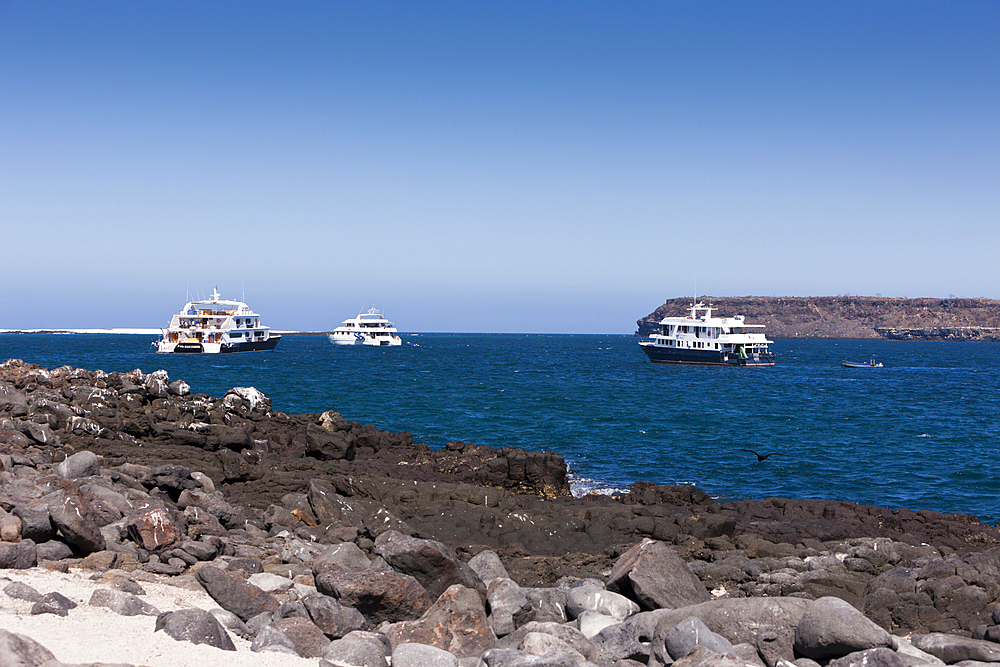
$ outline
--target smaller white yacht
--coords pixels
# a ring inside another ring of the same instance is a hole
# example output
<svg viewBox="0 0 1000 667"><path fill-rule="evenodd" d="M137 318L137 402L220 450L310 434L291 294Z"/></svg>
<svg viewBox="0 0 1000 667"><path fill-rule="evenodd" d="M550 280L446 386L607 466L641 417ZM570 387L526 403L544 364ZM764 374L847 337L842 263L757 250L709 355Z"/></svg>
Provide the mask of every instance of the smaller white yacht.
<svg viewBox="0 0 1000 667"><path fill-rule="evenodd" d="M384 315L375 308L371 308L367 313L360 313L357 317L346 320L338 327L327 335L332 344L342 345L400 346L402 342L393 323L387 320Z"/></svg>
<svg viewBox="0 0 1000 667"><path fill-rule="evenodd" d="M223 353L270 350L274 349L282 336L271 334L269 327L260 325L260 316L241 301L223 300L215 288L209 300L189 301L178 313L174 314L161 339L153 343L159 353Z"/></svg>
<svg viewBox="0 0 1000 667"><path fill-rule="evenodd" d="M764 325L746 324L742 315L729 318L712 317L712 307L700 303L693 303L687 317L667 317L661 320L659 328L651 334L648 341L640 342L640 346L652 362L683 364L748 366L775 366L775 355L768 347L773 341L768 340L763 332Z"/></svg>

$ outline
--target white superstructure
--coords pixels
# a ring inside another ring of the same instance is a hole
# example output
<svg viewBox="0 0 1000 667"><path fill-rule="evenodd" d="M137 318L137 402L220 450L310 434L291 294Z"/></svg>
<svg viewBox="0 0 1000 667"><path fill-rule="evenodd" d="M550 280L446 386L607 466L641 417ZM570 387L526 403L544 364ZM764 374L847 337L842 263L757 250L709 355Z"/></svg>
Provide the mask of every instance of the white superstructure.
<svg viewBox="0 0 1000 667"><path fill-rule="evenodd" d="M159 353L221 353L270 350L275 348L281 337L270 333L270 328L261 325L259 315L251 310L244 302L221 299L216 287L209 300L188 301L181 310L173 315L168 327L159 341L153 342Z"/></svg>
<svg viewBox="0 0 1000 667"><path fill-rule="evenodd" d="M372 308L366 313L360 313L357 317L346 320L338 327L328 334L330 342L339 345L400 346L402 342L396 331L395 325L389 321L376 308Z"/></svg>

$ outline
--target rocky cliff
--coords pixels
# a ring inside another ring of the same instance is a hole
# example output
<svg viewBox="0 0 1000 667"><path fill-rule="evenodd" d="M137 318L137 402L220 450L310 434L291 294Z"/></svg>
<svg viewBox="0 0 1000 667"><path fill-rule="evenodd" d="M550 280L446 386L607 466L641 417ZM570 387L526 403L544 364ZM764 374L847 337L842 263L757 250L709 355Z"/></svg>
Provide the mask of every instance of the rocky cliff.
<svg viewBox="0 0 1000 667"><path fill-rule="evenodd" d="M698 300L715 306L714 313L720 316L744 315L748 323L764 324L769 338L940 340L1000 341L1000 301L980 298L897 298L854 296L801 297L706 297ZM637 321L637 335L647 336L662 318L670 316L685 316L691 302L689 297L670 299L648 315Z"/></svg>

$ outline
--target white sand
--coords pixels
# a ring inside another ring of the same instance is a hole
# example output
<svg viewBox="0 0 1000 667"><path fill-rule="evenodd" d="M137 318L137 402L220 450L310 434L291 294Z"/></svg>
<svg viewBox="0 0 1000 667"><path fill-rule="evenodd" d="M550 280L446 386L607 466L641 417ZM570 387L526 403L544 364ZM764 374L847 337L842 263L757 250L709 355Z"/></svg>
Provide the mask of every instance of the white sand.
<svg viewBox="0 0 1000 667"><path fill-rule="evenodd" d="M90 580L93 570L72 569L68 574L37 568L27 570L0 570L0 628L30 637L53 653L63 663L124 663L154 667L201 667L224 664L228 667L315 667L319 659L298 658L288 654L250 651L250 643L229 632L238 650L234 652L172 639L162 631L154 632L156 616L122 616L104 607L90 607L89 599L96 588L112 588L111 583ZM194 607L210 610L219 607L207 593L191 591L167 584L139 580L147 594L139 597L162 612ZM51 614L30 615L31 602L8 597L2 590L9 584L7 580L23 582L43 594L58 592L78 604L65 618ZM157 580L165 582L170 580L165 577Z"/></svg>

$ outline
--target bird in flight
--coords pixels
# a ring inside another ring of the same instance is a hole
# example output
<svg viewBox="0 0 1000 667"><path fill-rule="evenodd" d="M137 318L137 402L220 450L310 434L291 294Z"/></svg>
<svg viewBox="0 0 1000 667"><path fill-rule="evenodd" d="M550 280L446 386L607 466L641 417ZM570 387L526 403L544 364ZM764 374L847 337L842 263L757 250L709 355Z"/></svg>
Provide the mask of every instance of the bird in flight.
<svg viewBox="0 0 1000 667"><path fill-rule="evenodd" d="M749 449L737 448L739 451L743 451L748 452L753 454L757 457L757 461L761 462L767 459L772 456L776 455L781 456L789 456L779 452L775 452L763 454L757 452Z"/></svg>

